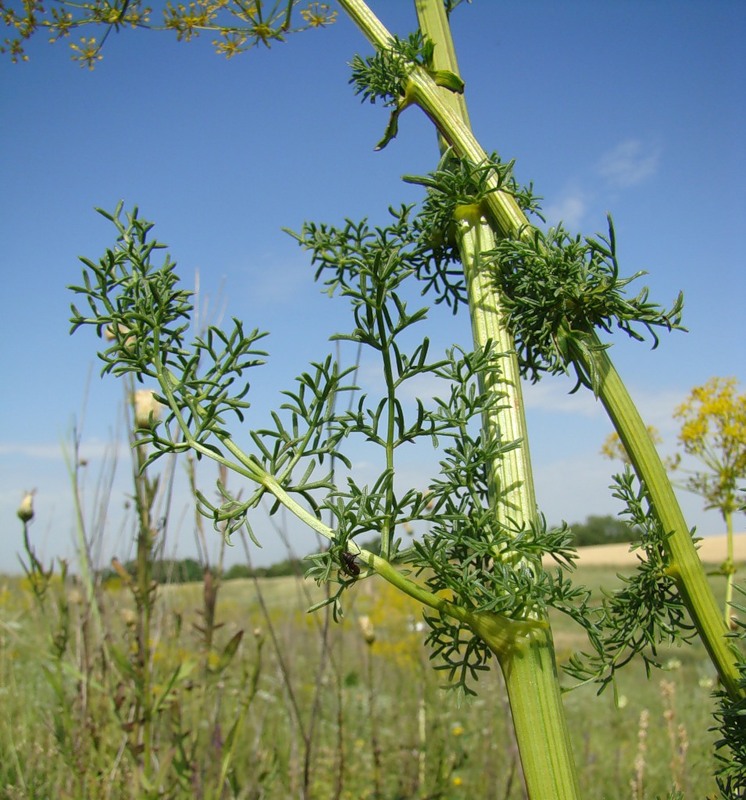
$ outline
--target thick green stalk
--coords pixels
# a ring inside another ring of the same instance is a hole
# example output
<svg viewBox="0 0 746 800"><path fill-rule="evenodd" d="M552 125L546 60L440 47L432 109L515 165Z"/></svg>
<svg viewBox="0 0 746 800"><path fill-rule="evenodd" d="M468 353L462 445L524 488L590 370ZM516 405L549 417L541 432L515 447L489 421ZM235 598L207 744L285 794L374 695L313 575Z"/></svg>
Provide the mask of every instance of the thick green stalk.
<svg viewBox="0 0 746 800"><path fill-rule="evenodd" d="M462 116L462 105L453 105L452 93L437 86L431 75L423 68L415 67L409 75L408 94L433 122L440 134L459 156L476 164L484 162L488 157L471 130L466 116ZM485 201L491 221L499 235L516 235L530 224L512 195L497 190L488 192ZM362 0L339 0L340 4L372 44L377 48L387 48L394 38ZM497 187L497 178L489 178L490 188ZM442 48L439 56L437 46L435 58L439 59L447 48ZM433 35L438 35L444 28L432 28Z"/></svg>
<svg viewBox="0 0 746 800"><path fill-rule="evenodd" d="M545 613L532 615L532 619L502 621L497 638L492 629L492 619L480 616L470 621L471 629L488 644L498 658L505 680L527 790L530 798L579 798L576 769L562 700L551 631ZM484 388L501 396L498 408L489 411L484 421L485 435L507 441L519 441L520 445L501 456L491 467L492 486L491 499L499 520L506 525L528 526L535 521L537 510L521 387L519 364L512 335L507 327L500 295L481 255L495 248L495 233L484 218L467 219L459 223L457 238L466 281L474 342L479 349L491 342L497 353L503 354L496 370L484 379ZM421 30L435 45L433 69L459 72L447 17L441 0L415 0ZM465 99L439 88L443 102L468 130L469 123ZM525 218L514 202L507 204L510 225L518 224L515 213ZM535 570L540 565L527 565Z"/></svg>
<svg viewBox="0 0 746 800"><path fill-rule="evenodd" d="M494 620L487 615L476 615L470 622L472 630L485 641L498 658L504 677L528 795L533 800L577 800L580 796L576 769L562 699L551 630L547 622L511 623L509 629L513 637L507 642L505 633L497 629L498 637L493 636Z"/></svg>
<svg viewBox="0 0 746 800"><path fill-rule="evenodd" d="M734 700L743 696L738 683L737 654L727 638L728 631L692 539L666 471L647 430L624 384L609 358L607 351L595 335L586 336L586 347L581 348L568 336L572 356L586 374L597 376L596 391L610 418L640 480L644 483L654 511L663 529L668 535L663 545L669 560L669 573L675 581L684 602L725 688Z"/></svg>
<svg viewBox="0 0 746 800"><path fill-rule="evenodd" d="M484 378L484 388L502 397L499 407L489 411L484 422L485 434L492 439L496 437L505 442L520 441L519 446L502 455L492 467L493 490L496 500L495 505L500 522L507 524L509 520L522 526L534 521L537 507L527 434L519 366L512 336L504 323L504 315L491 273L483 268L481 254L493 248L495 243L494 233L484 219L476 223L461 222L458 234L459 248L466 279L474 345L481 349L491 342L495 352L500 357L495 369Z"/></svg>

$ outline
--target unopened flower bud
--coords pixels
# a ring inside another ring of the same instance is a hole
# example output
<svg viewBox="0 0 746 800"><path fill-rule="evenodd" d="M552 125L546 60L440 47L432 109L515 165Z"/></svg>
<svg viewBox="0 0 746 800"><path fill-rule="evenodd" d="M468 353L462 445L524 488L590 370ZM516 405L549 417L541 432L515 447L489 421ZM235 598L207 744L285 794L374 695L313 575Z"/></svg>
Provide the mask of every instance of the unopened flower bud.
<svg viewBox="0 0 746 800"><path fill-rule="evenodd" d="M147 428L154 427L160 419L163 406L156 400L153 391L146 389L139 389L134 394L134 416L136 427L141 428Z"/></svg>
<svg viewBox="0 0 746 800"><path fill-rule="evenodd" d="M369 616L359 616L358 622L361 632L365 641L368 645L372 645L374 642L376 637L374 628L371 620Z"/></svg>
<svg viewBox="0 0 746 800"><path fill-rule="evenodd" d="M34 515L33 500L34 490L25 492L25 493L17 512L18 517L25 523L26 523L32 520Z"/></svg>
<svg viewBox="0 0 746 800"><path fill-rule="evenodd" d="M129 328L125 325L120 323L116 329L124 340L123 344L125 348L132 348L135 343L135 335L127 335L129 332ZM104 329L103 336L108 341L113 341L117 338L115 330L112 326L108 326Z"/></svg>

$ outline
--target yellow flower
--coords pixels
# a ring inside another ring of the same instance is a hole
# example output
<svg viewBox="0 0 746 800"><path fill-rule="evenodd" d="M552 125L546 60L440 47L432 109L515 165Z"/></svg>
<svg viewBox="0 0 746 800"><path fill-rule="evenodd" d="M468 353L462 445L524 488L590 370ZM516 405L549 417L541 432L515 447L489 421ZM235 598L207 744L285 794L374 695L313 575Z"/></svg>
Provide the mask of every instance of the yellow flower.
<svg viewBox="0 0 746 800"><path fill-rule="evenodd" d="M456 787L460 787L463 783L463 779L459 776L454 776L452 779L452 785Z"/></svg>
<svg viewBox="0 0 746 800"><path fill-rule="evenodd" d="M79 44L71 44L70 47L74 51L73 60L79 61L82 66L88 66L92 71L96 62L101 60L100 47L95 38L88 38L82 37Z"/></svg>
<svg viewBox="0 0 746 800"><path fill-rule="evenodd" d="M451 734L457 737L463 735L465 731L464 727L458 723L456 723L451 726Z"/></svg>
<svg viewBox="0 0 746 800"><path fill-rule="evenodd" d="M33 502L33 497L35 490L25 492L25 493L17 512L18 517L25 523L26 523L32 520L34 515Z"/></svg>
<svg viewBox="0 0 746 800"><path fill-rule="evenodd" d="M308 25L313 28L323 27L334 22L337 16L337 11L330 11L328 3L312 2L307 9L300 10L301 15Z"/></svg>

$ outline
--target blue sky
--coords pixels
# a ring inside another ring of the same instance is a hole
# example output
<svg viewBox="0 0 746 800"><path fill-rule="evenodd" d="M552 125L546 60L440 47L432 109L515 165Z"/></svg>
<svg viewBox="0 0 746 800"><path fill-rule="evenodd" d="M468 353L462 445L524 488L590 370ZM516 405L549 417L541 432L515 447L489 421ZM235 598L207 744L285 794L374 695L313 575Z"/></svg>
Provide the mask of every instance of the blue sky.
<svg viewBox="0 0 746 800"><path fill-rule="evenodd" d="M199 273L201 295L210 305L209 314L243 318L247 327L268 330L272 360L255 382L253 420L264 421L268 407L310 361L329 352L328 335L347 326L346 307L321 295L306 257L281 228L299 228L304 220L339 222L345 217L383 221L388 205L418 200L419 190L400 181L402 174L424 174L437 164L437 145L430 124L415 108L402 116L399 137L380 154L373 151L387 120L380 106L361 105L347 83L352 55L370 47L341 13L337 25L291 38L284 44L227 61L213 53L208 35L194 44L178 44L166 33L128 32L108 38L103 62L92 73L71 62L66 44L31 43L25 65L0 60L0 252L4 305L0 321L0 350L5 386L0 403L0 571L17 571L21 528L14 514L25 489L37 489L33 538L44 557L71 556L74 522L63 447L75 422L82 429L86 514L93 519L103 457L122 436L122 387L113 379L100 380L93 336L68 336L70 294L64 287L79 280L78 255L97 258L112 241L111 229L92 209L137 204L170 248L188 287ZM619 340L613 357L647 421L658 428L670 453L677 429L670 415L692 387L714 376L735 376L746 384L746 281L741 243L746 213L744 138L746 98L746 6L740 2L531 2L478 0L454 13L453 28L473 129L485 149L516 160L519 181L533 181L549 220L589 234L604 230L607 211L614 217L623 272L649 271L641 283L664 305L683 289L688 332L666 336L657 350ZM619 511L606 488L614 466L597 454L610 426L590 396L566 394L572 383L556 379L525 389L539 505L551 523ZM107 535L99 557L129 556L131 537L120 516L127 487L127 452L120 446ZM370 3L391 31L404 35L415 27L413 3L384 0ZM166 550L182 555L195 554L190 519L179 493ZM440 347L464 340L466 320L434 309L432 336ZM718 514L702 512L700 499L681 494L686 516L702 535L721 532ZM268 563L285 554L267 529L256 563ZM292 531L293 547L302 554L315 543L304 531ZM207 492L215 475L203 474ZM411 463L413 481L423 472ZM243 557L236 547L228 562Z"/></svg>

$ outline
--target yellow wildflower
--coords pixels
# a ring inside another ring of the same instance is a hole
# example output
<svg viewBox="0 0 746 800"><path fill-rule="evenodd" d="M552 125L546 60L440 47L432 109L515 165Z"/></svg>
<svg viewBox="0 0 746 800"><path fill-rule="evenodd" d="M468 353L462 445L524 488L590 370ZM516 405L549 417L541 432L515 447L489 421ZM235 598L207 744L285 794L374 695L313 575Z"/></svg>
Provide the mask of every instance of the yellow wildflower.
<svg viewBox="0 0 746 800"><path fill-rule="evenodd" d="M330 11L328 3L313 2L305 9L301 10L301 15L308 25L313 28L323 27L334 22L337 16L337 11Z"/></svg>
<svg viewBox="0 0 746 800"><path fill-rule="evenodd" d="M70 47L74 51L73 60L79 61L82 66L87 66L91 71L94 67L96 62L101 60L100 47L95 38L88 38L82 37L79 44L71 44Z"/></svg>

